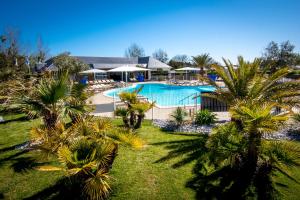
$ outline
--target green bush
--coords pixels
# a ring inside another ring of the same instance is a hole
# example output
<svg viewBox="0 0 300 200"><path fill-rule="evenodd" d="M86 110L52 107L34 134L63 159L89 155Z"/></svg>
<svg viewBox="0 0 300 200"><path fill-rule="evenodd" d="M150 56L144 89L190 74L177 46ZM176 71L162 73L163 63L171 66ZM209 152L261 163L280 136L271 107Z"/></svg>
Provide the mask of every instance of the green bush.
<svg viewBox="0 0 300 200"><path fill-rule="evenodd" d="M294 121L299 122L300 122L300 113L297 113L292 116L292 117Z"/></svg>
<svg viewBox="0 0 300 200"><path fill-rule="evenodd" d="M199 125L210 125L214 123L215 123L216 119L216 115L208 110L201 110L196 114L195 119L195 123Z"/></svg>
<svg viewBox="0 0 300 200"><path fill-rule="evenodd" d="M171 116L174 120L177 126L181 126L184 122L187 115L188 115L186 111L182 108L181 107L177 107L171 115Z"/></svg>

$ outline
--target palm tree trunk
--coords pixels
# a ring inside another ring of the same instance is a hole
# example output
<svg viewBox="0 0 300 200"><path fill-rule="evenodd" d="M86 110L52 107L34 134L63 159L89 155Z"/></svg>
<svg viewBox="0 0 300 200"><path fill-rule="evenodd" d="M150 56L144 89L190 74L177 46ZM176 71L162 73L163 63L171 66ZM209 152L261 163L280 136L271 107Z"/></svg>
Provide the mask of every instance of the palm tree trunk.
<svg viewBox="0 0 300 200"><path fill-rule="evenodd" d="M130 117L129 121L130 123L130 127L134 127L135 121L135 113L134 112L130 112Z"/></svg>
<svg viewBox="0 0 300 200"><path fill-rule="evenodd" d="M58 119L58 115L55 113L48 113L50 114L46 114L43 118L44 123L47 128L54 128L56 126Z"/></svg>
<svg viewBox="0 0 300 200"><path fill-rule="evenodd" d="M129 128L130 127L128 117L127 119L127 116L122 118L123 120L123 124L124 122L125 127Z"/></svg>
<svg viewBox="0 0 300 200"><path fill-rule="evenodd" d="M115 144L115 146L113 150L109 161L108 162L107 168L105 168L105 171L108 172L109 172L109 171L112 167L114 161L118 153L118 144Z"/></svg>
<svg viewBox="0 0 300 200"><path fill-rule="evenodd" d="M202 65L200 68L200 74L203 78L205 72L204 71L204 67Z"/></svg>
<svg viewBox="0 0 300 200"><path fill-rule="evenodd" d="M139 114L138 117L137 122L134 127L136 129L140 128L143 120L144 118L144 114Z"/></svg>

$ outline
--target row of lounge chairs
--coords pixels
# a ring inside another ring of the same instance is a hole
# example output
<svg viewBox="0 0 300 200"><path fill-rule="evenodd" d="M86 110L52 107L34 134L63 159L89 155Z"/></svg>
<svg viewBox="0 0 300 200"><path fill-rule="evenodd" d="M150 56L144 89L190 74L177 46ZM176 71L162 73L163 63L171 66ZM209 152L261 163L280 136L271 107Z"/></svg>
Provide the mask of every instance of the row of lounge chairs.
<svg viewBox="0 0 300 200"><path fill-rule="evenodd" d="M135 78L129 78L130 82L136 82L139 81Z"/></svg>
<svg viewBox="0 0 300 200"><path fill-rule="evenodd" d="M96 92L100 92L108 89L114 88L116 86L116 82L112 79L103 79L105 80L100 80L88 81L89 86L89 90Z"/></svg>
<svg viewBox="0 0 300 200"><path fill-rule="evenodd" d="M93 84L95 85L90 85L89 88L89 90L97 92L100 92L114 87L113 85L109 84Z"/></svg>
<svg viewBox="0 0 300 200"><path fill-rule="evenodd" d="M196 80L186 81L182 81L170 80L169 83L174 85L183 86L197 86L204 85L208 85L207 83L202 81Z"/></svg>
<svg viewBox="0 0 300 200"><path fill-rule="evenodd" d="M87 82L91 85L100 84L109 84L114 83L116 82L112 79L102 79L104 80L99 80L89 81Z"/></svg>

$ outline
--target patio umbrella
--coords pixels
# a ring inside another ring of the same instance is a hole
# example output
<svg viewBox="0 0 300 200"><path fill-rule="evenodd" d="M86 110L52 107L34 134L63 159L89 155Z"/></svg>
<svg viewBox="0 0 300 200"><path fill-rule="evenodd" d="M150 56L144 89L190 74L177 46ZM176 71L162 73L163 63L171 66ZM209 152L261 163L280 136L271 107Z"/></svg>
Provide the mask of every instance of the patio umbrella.
<svg viewBox="0 0 300 200"><path fill-rule="evenodd" d="M174 70L181 71L185 71L186 73L186 80L187 78L187 71L200 71L200 69L198 68L188 67L184 67L182 68L176 69Z"/></svg>
<svg viewBox="0 0 300 200"><path fill-rule="evenodd" d="M121 73L125 72L125 73L126 83L127 81L127 76L128 72L144 71L149 71L149 69L141 68L138 67L125 65L126 66L121 66L107 71L110 72L123 72Z"/></svg>
<svg viewBox="0 0 300 200"><path fill-rule="evenodd" d="M106 71L98 69L89 69L91 70L86 70L78 73L83 74L94 74L94 81L96 78L96 73L108 73Z"/></svg>

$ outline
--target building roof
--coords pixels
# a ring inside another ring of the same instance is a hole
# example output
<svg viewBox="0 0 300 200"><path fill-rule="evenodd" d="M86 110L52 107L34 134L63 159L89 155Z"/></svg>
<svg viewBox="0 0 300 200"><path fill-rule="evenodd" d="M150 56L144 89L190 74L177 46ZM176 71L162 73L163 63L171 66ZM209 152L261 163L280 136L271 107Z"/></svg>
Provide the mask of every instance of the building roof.
<svg viewBox="0 0 300 200"><path fill-rule="evenodd" d="M107 70L119 67L124 65L144 67L150 69L159 69L170 70L171 68L170 66L154 58L150 57L134 57L130 58L124 57L100 57L80 56L73 56L76 58L87 64L92 68L98 69ZM55 67L53 64L53 58L49 58L43 65L44 66L39 66L40 71L41 70L48 70L55 69Z"/></svg>
<svg viewBox="0 0 300 200"><path fill-rule="evenodd" d="M74 56L83 62L87 64L91 65L95 68L104 69L110 69L122 66L123 65L131 65L135 66L136 65L140 65L141 67L145 67L151 69L155 69L159 68L164 69L168 69L172 68L168 65L162 62L151 57L134 57L130 58L122 57L92 57L78 56Z"/></svg>

